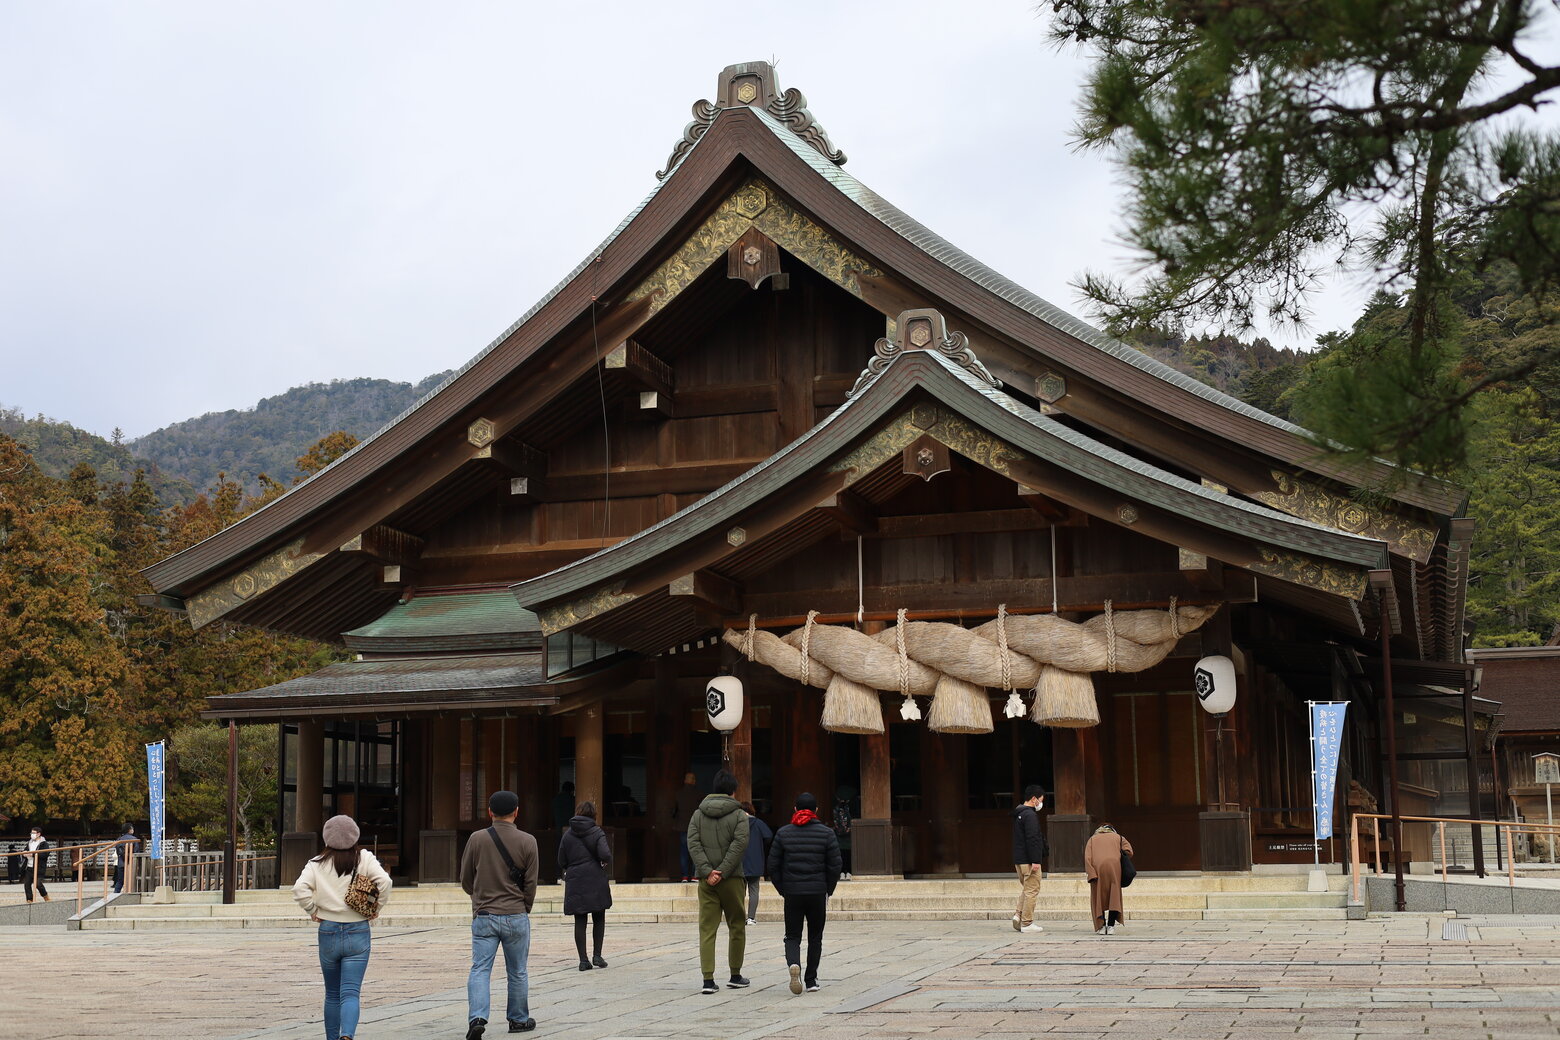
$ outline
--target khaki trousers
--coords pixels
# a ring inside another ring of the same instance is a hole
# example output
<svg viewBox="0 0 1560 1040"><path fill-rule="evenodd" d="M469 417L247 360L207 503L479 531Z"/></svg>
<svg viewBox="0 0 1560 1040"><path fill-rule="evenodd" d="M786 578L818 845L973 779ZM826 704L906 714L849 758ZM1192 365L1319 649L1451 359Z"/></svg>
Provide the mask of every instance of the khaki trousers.
<svg viewBox="0 0 1560 1040"><path fill-rule="evenodd" d="M1041 871L1030 864L1017 864L1015 868L1021 887L1017 908L1018 923L1022 927L1032 923L1035 903L1040 890Z"/></svg>
<svg viewBox="0 0 1560 1040"><path fill-rule="evenodd" d="M728 962L731 976L740 975L744 959L746 922L744 902L746 891L745 877L725 877L718 885L711 886L703 878L698 881L699 944L700 964L704 979L713 979L715 968L715 944L720 921L724 917L728 932Z"/></svg>

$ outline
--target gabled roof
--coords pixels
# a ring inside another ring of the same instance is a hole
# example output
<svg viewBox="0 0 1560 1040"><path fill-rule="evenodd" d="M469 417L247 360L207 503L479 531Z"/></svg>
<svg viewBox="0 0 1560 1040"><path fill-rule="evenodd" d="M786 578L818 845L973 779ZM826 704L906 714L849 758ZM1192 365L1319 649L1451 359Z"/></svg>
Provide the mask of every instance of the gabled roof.
<svg viewBox="0 0 1560 1040"><path fill-rule="evenodd" d="M470 455L461 432L483 412L483 402L544 355L553 357L594 320L608 336L616 323L629 328L651 304L624 296L733 179L751 167L863 256L921 285L1036 353L1144 401L1179 423L1194 423L1227 440L1302 469L1324 467L1303 431L1179 373L1056 308L980 264L877 196L792 129L796 120L741 103L719 109L666 176L592 253L521 318L439 388L321 472L237 524L145 570L157 592L185 598L270 553L304 568L405 501L430 489ZM523 383L519 408L537 409L596 362L582 351ZM1445 516L1456 510L1462 493L1427 482L1410 483L1398 494L1402 500ZM374 520L346 516L349 499L356 514L383 509ZM326 521L326 513L339 507L344 515Z"/></svg>
<svg viewBox="0 0 1560 1040"><path fill-rule="evenodd" d="M745 518L767 510L770 528L810 510L821 493L844 489L924 434L1021 483L1118 524L1176 529L1181 545L1240 567L1355 598L1364 593L1366 571L1385 566L1388 555L1385 543L1313 524L1187 480L1106 445L1024 405L937 350L906 350L889 360L880 373L809 432L741 476L670 517L594 555L513 587L517 599L540 616L545 633L562 629L623 606L661 587L672 569L712 566L734 550L721 537ZM911 404L929 397L934 407ZM771 506L792 497L789 507Z"/></svg>
<svg viewBox="0 0 1560 1040"><path fill-rule="evenodd" d="M486 650L540 651L541 645L540 625L534 614L522 608L506 590L445 595L424 595L399 603L373 622L343 633L343 641L350 650L374 653Z"/></svg>

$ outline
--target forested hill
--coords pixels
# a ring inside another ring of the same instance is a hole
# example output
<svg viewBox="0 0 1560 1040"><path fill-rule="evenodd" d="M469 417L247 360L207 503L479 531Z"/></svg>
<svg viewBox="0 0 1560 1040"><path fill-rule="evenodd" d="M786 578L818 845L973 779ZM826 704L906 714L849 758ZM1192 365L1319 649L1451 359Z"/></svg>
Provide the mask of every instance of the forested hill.
<svg viewBox="0 0 1560 1040"><path fill-rule="evenodd" d="M1166 333L1138 335L1134 343L1145 353L1228 394L1282 418L1289 418L1289 400L1283 396L1297 381L1313 355L1293 348L1275 348L1264 337L1248 342L1229 336L1202 338L1185 338Z"/></svg>
<svg viewBox="0 0 1560 1040"><path fill-rule="evenodd" d="M308 384L262 400L249 409L213 412L168 426L126 443L134 455L155 461L162 472L184 480L197 489L209 488L223 472L253 493L258 490L257 476L263 473L286 485L297 473L295 461L323 436L342 430L361 440L367 438L451 375L443 371L414 384L367 378Z"/></svg>
<svg viewBox="0 0 1560 1040"><path fill-rule="evenodd" d="M65 480L80 464L90 466L100 480L110 484L130 481L138 469L145 470L158 499L165 504L183 504L193 499L196 490L188 482L167 474L153 461L140 457L115 434L114 440L105 439L65 422L38 415L30 419L18 409L0 406L0 434L8 435L23 445L46 475Z"/></svg>

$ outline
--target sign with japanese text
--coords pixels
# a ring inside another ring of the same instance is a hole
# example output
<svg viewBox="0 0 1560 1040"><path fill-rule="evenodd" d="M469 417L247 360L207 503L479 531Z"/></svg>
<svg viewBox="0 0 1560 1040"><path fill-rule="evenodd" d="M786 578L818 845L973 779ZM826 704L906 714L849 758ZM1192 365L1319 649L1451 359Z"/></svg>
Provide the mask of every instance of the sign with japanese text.
<svg viewBox="0 0 1560 1040"><path fill-rule="evenodd" d="M1347 702L1311 702L1311 715L1313 770L1314 837L1319 840L1333 837L1333 811L1336 781Z"/></svg>
<svg viewBox="0 0 1560 1040"><path fill-rule="evenodd" d="M157 861L163 858L162 848L165 825L165 743L160 741L146 745L148 774L151 859Z"/></svg>

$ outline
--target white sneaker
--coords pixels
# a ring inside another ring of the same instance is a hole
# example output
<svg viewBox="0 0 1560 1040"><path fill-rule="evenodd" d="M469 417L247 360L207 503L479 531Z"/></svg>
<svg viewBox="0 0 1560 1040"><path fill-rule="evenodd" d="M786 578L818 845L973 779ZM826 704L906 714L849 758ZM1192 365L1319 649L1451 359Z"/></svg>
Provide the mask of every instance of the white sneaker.
<svg viewBox="0 0 1560 1040"><path fill-rule="evenodd" d="M1038 923L1032 922L1032 923L1020 929L1021 932L1030 933L1036 933L1043 932L1044 928Z"/></svg>
<svg viewBox="0 0 1560 1040"><path fill-rule="evenodd" d="M801 975L801 966L792 963L788 968L790 978L789 985L790 992L794 995L800 995L803 991L803 981Z"/></svg>
<svg viewBox="0 0 1560 1040"><path fill-rule="evenodd" d="M1110 936L1114 933L1114 925L1107 925L1104 929L1104 935Z"/></svg>
<svg viewBox="0 0 1560 1040"><path fill-rule="evenodd" d="M751 917L746 920L747 925L755 925L758 923L756 919Z"/></svg>

